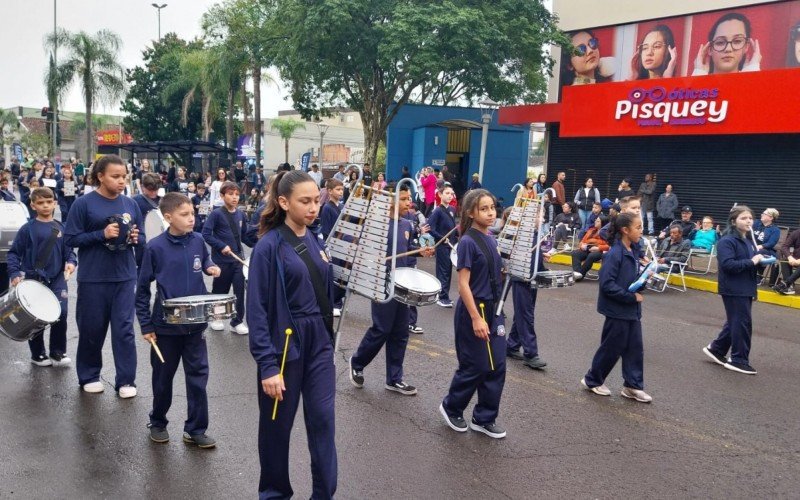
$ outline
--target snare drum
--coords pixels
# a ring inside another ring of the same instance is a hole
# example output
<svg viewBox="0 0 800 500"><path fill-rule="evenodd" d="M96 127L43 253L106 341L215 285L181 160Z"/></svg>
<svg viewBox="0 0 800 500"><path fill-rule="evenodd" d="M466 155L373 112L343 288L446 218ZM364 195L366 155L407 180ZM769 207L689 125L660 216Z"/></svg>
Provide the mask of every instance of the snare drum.
<svg viewBox="0 0 800 500"><path fill-rule="evenodd" d="M28 220L29 213L25 205L19 202L12 202L0 201L0 262L7 262L7 254L11 247L18 231Z"/></svg>
<svg viewBox="0 0 800 500"><path fill-rule="evenodd" d="M531 283L532 288L558 288L570 286L574 285L574 276L572 271L543 271L537 273Z"/></svg>
<svg viewBox="0 0 800 500"><path fill-rule="evenodd" d="M428 273L414 268L397 268L394 272L394 278L395 288L394 299L404 304L411 306L421 306L430 305L435 303L441 290L441 284L435 277Z"/></svg>
<svg viewBox="0 0 800 500"><path fill-rule="evenodd" d="M236 297L232 295L212 294L181 297L164 300L162 304L164 315L164 320L169 324L198 324L232 318L236 313Z"/></svg>
<svg viewBox="0 0 800 500"><path fill-rule="evenodd" d="M144 232L145 236L148 240L152 239L166 231L169 227L169 223L164 218L160 210L161 209L153 209L146 216L144 224Z"/></svg>
<svg viewBox="0 0 800 500"><path fill-rule="evenodd" d="M45 327L58 321L61 314L60 302L50 289L35 280L22 280L16 287L12 287L9 292L0 298L0 332L11 339L18 341L25 341L30 340L42 332Z"/></svg>

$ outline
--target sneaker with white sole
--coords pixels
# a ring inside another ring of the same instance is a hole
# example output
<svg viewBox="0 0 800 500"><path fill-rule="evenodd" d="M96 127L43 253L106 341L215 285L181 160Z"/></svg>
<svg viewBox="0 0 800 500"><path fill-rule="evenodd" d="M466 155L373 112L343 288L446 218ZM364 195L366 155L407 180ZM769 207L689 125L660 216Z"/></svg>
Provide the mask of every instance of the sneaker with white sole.
<svg viewBox="0 0 800 500"><path fill-rule="evenodd" d="M719 365L724 366L728 359L723 355L721 355L711 350L711 346L710 344L702 349L703 353L707 355L713 362Z"/></svg>
<svg viewBox="0 0 800 500"><path fill-rule="evenodd" d="M213 321L209 323L209 327L214 331L223 331L224 329L224 323L221 321Z"/></svg>
<svg viewBox="0 0 800 500"><path fill-rule="evenodd" d="M495 439L500 439L506 437L506 430L494 422L486 424L478 424L472 419L469 425L469 428L476 432L480 432L486 435Z"/></svg>
<svg viewBox="0 0 800 500"><path fill-rule="evenodd" d="M444 418L447 425L454 431L462 433L468 431L468 425L463 417L454 417L449 415L444 408L442 403L439 407L439 411Z"/></svg>
<svg viewBox="0 0 800 500"><path fill-rule="evenodd" d="M216 441L211 437L204 434L194 435L190 435L187 433L183 433L183 439L184 443L196 446L202 449L208 449L216 447Z"/></svg>
<svg viewBox="0 0 800 500"><path fill-rule="evenodd" d="M603 396L610 396L611 392L604 384L599 386L593 387L589 387L585 381L585 379L581 379L580 384L585 390L590 391L598 395Z"/></svg>
<svg viewBox="0 0 800 500"><path fill-rule="evenodd" d="M49 358L44 354L40 354L31 358L31 363L37 366L44 367L50 366L53 364L50 358Z"/></svg>
<svg viewBox="0 0 800 500"><path fill-rule="evenodd" d="M333 317L340 317L341 315L341 308L333 308Z"/></svg>
<svg viewBox="0 0 800 500"><path fill-rule="evenodd" d="M96 382L91 382L83 385L83 391L89 393L101 393L105 390L103 384L99 381L94 381Z"/></svg>
<svg viewBox="0 0 800 500"><path fill-rule="evenodd" d="M575 281L581 281L584 277L585 276L581 273L576 271L573 271L573 276Z"/></svg>
<svg viewBox="0 0 800 500"><path fill-rule="evenodd" d="M54 366L66 366L71 363L71 359L66 354L57 353L49 355Z"/></svg>
<svg viewBox="0 0 800 500"><path fill-rule="evenodd" d="M413 334L424 334L424 329L420 327L417 325L409 325L409 332Z"/></svg>
<svg viewBox="0 0 800 500"><path fill-rule="evenodd" d="M445 308L453 308L453 303L451 300L447 299L440 299L435 303L439 306Z"/></svg>
<svg viewBox="0 0 800 500"><path fill-rule="evenodd" d="M245 323L241 323L235 326L231 326L231 330L237 334L242 335L248 335L249 333L249 329Z"/></svg>
<svg viewBox="0 0 800 500"><path fill-rule="evenodd" d="M137 391L136 387L129 385L124 385L119 388L118 393L119 397L123 399L133 398L137 395Z"/></svg>
<svg viewBox="0 0 800 500"><path fill-rule="evenodd" d="M756 375L757 371L751 366L747 363L735 362L729 359L724 365L725 368L736 372L751 375Z"/></svg>
<svg viewBox="0 0 800 500"><path fill-rule="evenodd" d="M648 394L642 390L632 388L628 387L624 387L621 392L621 395L626 398L635 400L639 402L646 403L652 403L652 397Z"/></svg>
<svg viewBox="0 0 800 500"><path fill-rule="evenodd" d="M349 366L349 377L351 382L354 386L358 388L362 388L364 383L364 378L362 370L354 370L352 362L352 357L348 360Z"/></svg>
<svg viewBox="0 0 800 500"><path fill-rule="evenodd" d="M412 396L417 394L417 389L413 386L401 381L390 384L385 385L386 390L397 392L403 395Z"/></svg>

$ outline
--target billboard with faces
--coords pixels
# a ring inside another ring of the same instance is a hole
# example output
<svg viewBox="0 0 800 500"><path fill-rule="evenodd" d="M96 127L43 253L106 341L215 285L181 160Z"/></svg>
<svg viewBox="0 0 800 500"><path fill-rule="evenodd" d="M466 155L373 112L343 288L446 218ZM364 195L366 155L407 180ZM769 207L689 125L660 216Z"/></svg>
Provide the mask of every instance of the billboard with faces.
<svg viewBox="0 0 800 500"><path fill-rule="evenodd" d="M655 20L632 24L575 31L569 34L572 43L571 52L562 53L560 80L562 87L611 82L654 80L665 78L731 74L800 67L800 0L787 1Z"/></svg>

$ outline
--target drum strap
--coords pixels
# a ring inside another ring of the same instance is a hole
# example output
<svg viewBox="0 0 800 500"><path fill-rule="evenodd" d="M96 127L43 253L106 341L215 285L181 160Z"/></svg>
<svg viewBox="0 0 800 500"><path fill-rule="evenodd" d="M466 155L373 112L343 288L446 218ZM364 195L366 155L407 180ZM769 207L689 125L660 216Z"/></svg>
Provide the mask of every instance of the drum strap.
<svg viewBox="0 0 800 500"><path fill-rule="evenodd" d="M223 212L230 229L233 234L237 247L236 249L237 255L242 256L242 247L240 229L237 230L237 226L235 218L235 214L228 211L224 206L220 208Z"/></svg>
<svg viewBox="0 0 800 500"><path fill-rule="evenodd" d="M499 301L500 294L494 271L495 263L494 257L483 238L482 239L481 234L477 229L471 228L466 232L475 242L481 250L489 266L488 272L490 280L490 284L492 291L492 295L495 302Z"/></svg>
<svg viewBox="0 0 800 500"><path fill-rule="evenodd" d="M36 270L43 270L52 252L61 230L55 224L51 224L51 233L47 242L40 250L34 265Z"/></svg>
<svg viewBox="0 0 800 500"><path fill-rule="evenodd" d="M334 339L333 316L333 309L329 300L327 289L322 276L318 267L312 258L306 246L288 226L282 223L278 230L283 239L292 246L298 255L307 267L324 323L332 341Z"/></svg>

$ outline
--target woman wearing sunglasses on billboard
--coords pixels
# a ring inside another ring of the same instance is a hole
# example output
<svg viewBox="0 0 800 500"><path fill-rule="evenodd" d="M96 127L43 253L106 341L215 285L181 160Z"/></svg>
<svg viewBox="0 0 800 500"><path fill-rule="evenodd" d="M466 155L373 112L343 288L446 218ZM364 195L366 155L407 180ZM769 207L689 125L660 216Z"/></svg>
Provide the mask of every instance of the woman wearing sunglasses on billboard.
<svg viewBox="0 0 800 500"><path fill-rule="evenodd" d="M800 22L798 22L790 29L786 57L786 68L796 68L800 67Z"/></svg>
<svg viewBox="0 0 800 500"><path fill-rule="evenodd" d="M695 62L695 66L692 76L699 76L711 74L721 74L760 70L761 55L759 42L751 37L751 23L747 17L739 13L731 12L720 17L711 28L708 38L708 42L700 46Z"/></svg>
<svg viewBox="0 0 800 500"><path fill-rule="evenodd" d="M677 48L675 47L674 36L669 26L659 24L645 34L644 39L637 46L631 62L631 80L638 80L660 78L669 78L674 76L677 59Z"/></svg>
<svg viewBox="0 0 800 500"><path fill-rule="evenodd" d="M572 53L568 60L566 56L562 62L562 72L561 81L562 85L577 85L599 83L610 81L614 71L613 57L600 58L599 42L592 31L584 30L571 35L572 45Z"/></svg>

